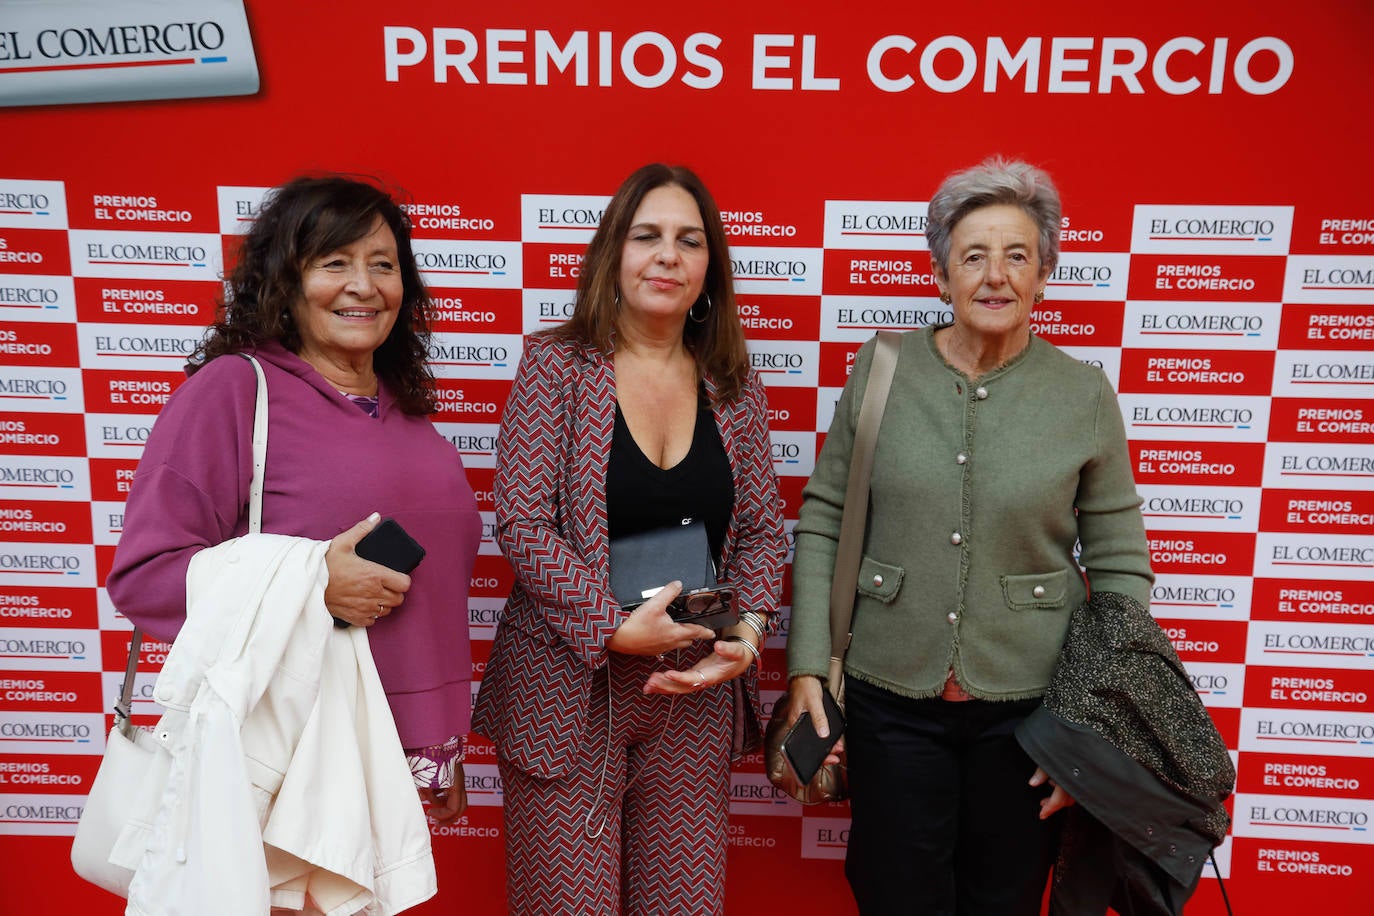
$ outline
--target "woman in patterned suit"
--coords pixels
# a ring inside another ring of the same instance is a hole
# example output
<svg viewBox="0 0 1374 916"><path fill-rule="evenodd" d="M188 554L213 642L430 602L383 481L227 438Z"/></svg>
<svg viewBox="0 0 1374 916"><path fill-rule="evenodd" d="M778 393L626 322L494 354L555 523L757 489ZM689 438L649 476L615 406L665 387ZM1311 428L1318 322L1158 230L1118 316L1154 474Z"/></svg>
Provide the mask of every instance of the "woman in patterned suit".
<svg viewBox="0 0 1374 916"><path fill-rule="evenodd" d="M567 324L530 336L502 419L495 486L498 541L515 570L515 586L503 614L477 702L474 727L495 741L504 788L508 899L512 913L717 914L723 910L730 759L756 744L759 732L757 665L762 640L775 623L785 545L777 486L770 455L765 392L749 362L734 300L728 249L718 208L698 177L684 168L654 164L632 173L608 205L583 262L573 316ZM607 579L610 538L678 522L683 516L704 519L722 581L733 585L741 622L721 632L675 622L666 611L679 590L675 582L630 612L614 601Z"/></svg>

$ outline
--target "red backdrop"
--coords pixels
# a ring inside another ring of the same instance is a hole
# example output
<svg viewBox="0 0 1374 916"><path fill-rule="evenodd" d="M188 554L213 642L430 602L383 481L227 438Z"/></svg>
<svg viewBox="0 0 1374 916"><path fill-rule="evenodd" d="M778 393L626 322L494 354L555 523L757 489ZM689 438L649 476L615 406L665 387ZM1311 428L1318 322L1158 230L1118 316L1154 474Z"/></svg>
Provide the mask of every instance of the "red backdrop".
<svg viewBox="0 0 1374 916"><path fill-rule="evenodd" d="M1374 9L1352 2L1063 4L997 9L882 2L809 10L784 2L649 8L609 1L593 12L545 0L476 9L443 3L294 5L246 2L251 52L216 55L209 32L160 30L163 45L202 41L182 62L143 67L157 49L122 47L96 64L79 7L50 36L7 8L0 18L0 328L0 846L6 907L28 913L119 912L118 902L74 878L66 861L72 830L97 765L129 630L100 588L122 523L122 501L147 428L179 377L180 360L210 315L221 268L264 189L306 169L368 172L403 188L415 205L419 259L441 308L434 359L445 393L439 428L455 442L490 520L493 435L525 333L560 318L570 298L579 254L606 198L634 166L660 159L693 165L725 210L753 360L769 381L774 449L790 520L857 346L878 327L913 328L941 318L922 237L926 199L947 172L1001 152L1049 169L1064 193L1063 263L1034 322L1042 336L1106 370L1122 395L1158 580L1153 604L1238 761L1233 835L1218 853L1236 912L1367 912L1374 883L1374 712L1374 173L1369 169ZM805 811L772 793L754 756L735 770L728 911L853 912L840 869L848 820L844 805ZM502 912L500 789L490 745L476 740L468 767L472 807L461 825L434 835L441 894L420 912ZM479 676L511 572L488 540L470 606ZM239 8L232 0L180 3L178 22L200 22ZM783 688L784 640L767 648L769 701ZM1215 880L1205 878L1189 913L1223 913ZM139 685L149 686L164 647L151 647ZM243 85L243 64L255 62L261 85Z"/></svg>

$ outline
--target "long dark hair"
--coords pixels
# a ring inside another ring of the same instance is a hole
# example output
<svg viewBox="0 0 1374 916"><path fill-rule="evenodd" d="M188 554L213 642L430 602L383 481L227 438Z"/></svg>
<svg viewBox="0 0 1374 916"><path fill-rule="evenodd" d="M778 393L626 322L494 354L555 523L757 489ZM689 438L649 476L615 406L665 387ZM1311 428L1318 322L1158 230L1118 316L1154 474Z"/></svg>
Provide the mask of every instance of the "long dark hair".
<svg viewBox="0 0 1374 916"><path fill-rule="evenodd" d="M734 295L732 271L724 228L717 205L699 178L689 168L655 163L640 167L623 182L606 208L584 256L571 319L543 333L588 343L608 354L612 349L618 314L618 282L623 247L637 209L648 192L668 185L682 188L694 198L703 218L709 258L703 293L711 300L705 322L686 321L683 340L696 361L699 374L709 375L716 387L715 401L727 402L737 397L749 374L749 361Z"/></svg>
<svg viewBox="0 0 1374 916"><path fill-rule="evenodd" d="M431 303L414 260L408 216L385 190L365 181L338 175L298 177L271 192L240 247L238 260L226 279L228 290L217 308L216 319L185 368L190 375L217 356L245 351L274 340L297 353L303 344L290 310L301 294L302 268L309 261L365 237L380 217L394 234L404 290L400 312L388 337L373 354L374 369L393 394L403 413L422 415L434 412L433 376L427 362L430 337L428 319Z"/></svg>

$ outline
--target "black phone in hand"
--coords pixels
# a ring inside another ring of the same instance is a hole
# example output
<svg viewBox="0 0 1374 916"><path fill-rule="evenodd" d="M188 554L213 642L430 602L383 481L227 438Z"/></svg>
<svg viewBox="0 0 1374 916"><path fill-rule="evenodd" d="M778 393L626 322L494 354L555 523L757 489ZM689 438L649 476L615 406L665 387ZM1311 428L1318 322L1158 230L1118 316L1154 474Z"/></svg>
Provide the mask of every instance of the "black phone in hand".
<svg viewBox="0 0 1374 916"><path fill-rule="evenodd" d="M425 550L393 519L388 517L383 519L355 545L355 555L405 574L412 572L425 555ZM343 629L350 627L349 622L335 616L333 623L336 628Z"/></svg>
<svg viewBox="0 0 1374 916"><path fill-rule="evenodd" d="M357 556L406 574L412 572L424 557L426 552L393 518L388 517L381 520L374 529L356 543L355 552Z"/></svg>
<svg viewBox="0 0 1374 916"><path fill-rule="evenodd" d="M843 714L828 689L822 686L824 710L828 721L829 735L823 738L819 736L808 712L804 711L784 737L781 747L784 757L803 784L809 783L824 762L825 758L843 734L845 725Z"/></svg>

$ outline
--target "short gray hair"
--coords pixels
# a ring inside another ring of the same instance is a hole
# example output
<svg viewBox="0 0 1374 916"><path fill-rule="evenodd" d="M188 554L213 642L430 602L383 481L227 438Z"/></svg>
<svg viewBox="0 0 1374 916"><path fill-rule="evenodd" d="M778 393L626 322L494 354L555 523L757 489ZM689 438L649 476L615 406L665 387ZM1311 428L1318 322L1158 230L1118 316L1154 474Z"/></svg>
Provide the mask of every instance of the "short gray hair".
<svg viewBox="0 0 1374 916"><path fill-rule="evenodd" d="M1052 272L1058 263L1061 223L1061 205L1058 191L1047 173L1022 161L993 156L975 167L949 175L929 202L926 235L932 258L942 273L947 273L952 230L969 213L987 206L1006 204L1020 206L1038 227L1040 263Z"/></svg>

